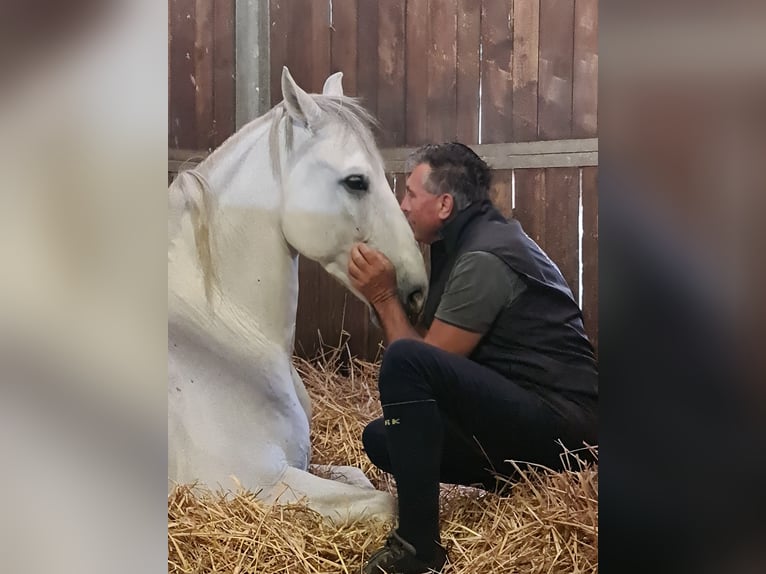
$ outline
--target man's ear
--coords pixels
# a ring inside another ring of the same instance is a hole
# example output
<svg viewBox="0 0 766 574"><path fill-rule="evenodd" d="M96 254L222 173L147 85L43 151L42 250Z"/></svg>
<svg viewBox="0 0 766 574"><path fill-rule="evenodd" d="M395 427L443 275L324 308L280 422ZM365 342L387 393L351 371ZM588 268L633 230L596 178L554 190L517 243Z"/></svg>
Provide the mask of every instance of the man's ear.
<svg viewBox="0 0 766 574"><path fill-rule="evenodd" d="M454 199L451 194L445 193L440 196L439 201L439 207L438 216L442 221L446 221L452 214L455 207L454 204Z"/></svg>

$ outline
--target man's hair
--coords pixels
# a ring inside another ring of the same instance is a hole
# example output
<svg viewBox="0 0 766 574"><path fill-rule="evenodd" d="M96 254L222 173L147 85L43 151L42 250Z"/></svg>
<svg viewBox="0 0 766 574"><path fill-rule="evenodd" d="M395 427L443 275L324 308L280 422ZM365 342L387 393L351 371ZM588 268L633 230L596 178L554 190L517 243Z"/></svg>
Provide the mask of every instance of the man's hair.
<svg viewBox="0 0 766 574"><path fill-rule="evenodd" d="M420 147L409 156L407 163L407 172L412 171L417 165L425 163L431 167L431 171L424 184L425 189L430 193L437 195L448 193L453 197L457 212L462 210L474 203L489 199L489 192L491 177L491 172L487 164L472 150L466 145L455 142L439 144L431 144Z"/></svg>

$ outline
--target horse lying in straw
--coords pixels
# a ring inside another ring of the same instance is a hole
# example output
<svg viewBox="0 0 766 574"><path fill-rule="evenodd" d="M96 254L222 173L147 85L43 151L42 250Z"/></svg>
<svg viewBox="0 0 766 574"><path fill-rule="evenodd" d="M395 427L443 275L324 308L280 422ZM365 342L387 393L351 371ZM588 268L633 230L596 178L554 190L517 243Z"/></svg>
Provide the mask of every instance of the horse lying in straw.
<svg viewBox="0 0 766 574"><path fill-rule="evenodd" d="M182 172L169 188L168 309L168 394L169 480L184 483L199 481L212 487L230 485L231 478L269 502L289 503L305 497L308 506L326 516L343 520L364 517L390 518L394 506L390 494L376 491L358 468L340 467L332 474L344 476L344 483L309 474L311 402L292 362L298 292L298 253L315 261L353 292L346 267L351 246L360 240L383 252L396 266L399 296L412 313L420 310L427 286L427 276L414 237L385 178L382 162L369 128L371 118L355 101L342 95L340 72L327 79L322 95L310 95L297 86L285 67L282 76L283 103L241 129L195 169Z"/></svg>

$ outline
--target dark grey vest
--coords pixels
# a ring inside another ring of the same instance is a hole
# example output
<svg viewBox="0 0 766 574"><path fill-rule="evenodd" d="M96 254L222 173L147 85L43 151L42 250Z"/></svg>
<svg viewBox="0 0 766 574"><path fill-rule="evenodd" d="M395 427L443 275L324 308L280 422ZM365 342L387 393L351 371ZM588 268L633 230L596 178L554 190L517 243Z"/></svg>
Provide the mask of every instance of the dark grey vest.
<svg viewBox="0 0 766 574"><path fill-rule="evenodd" d="M584 331L581 311L561 273L534 241L529 238L515 219L508 221L487 201L470 206L442 229L442 239L431 246L431 272L429 292L422 318L425 327L430 327L451 271L458 257L465 252L481 251L492 253L523 278L528 287L511 306L500 313L495 322L473 352L470 358L531 389L555 403L557 396L585 405L593 405L597 395L597 369L593 348Z"/></svg>

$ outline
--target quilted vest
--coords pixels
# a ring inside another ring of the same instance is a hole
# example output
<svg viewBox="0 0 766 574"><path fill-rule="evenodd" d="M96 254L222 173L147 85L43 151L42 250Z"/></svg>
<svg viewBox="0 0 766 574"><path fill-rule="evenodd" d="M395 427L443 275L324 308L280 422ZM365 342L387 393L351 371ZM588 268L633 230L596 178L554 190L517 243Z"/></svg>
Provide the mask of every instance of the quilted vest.
<svg viewBox="0 0 766 574"><path fill-rule="evenodd" d="M535 391L555 405L559 396L579 404L593 405L597 395L597 368L593 348L584 331L582 313L559 269L524 231L518 221L505 219L492 205L490 201L470 205L444 226L441 239L431 245L431 269L429 293L421 320L426 327L430 327L454 264L463 253L479 251L492 253L523 278L528 288L509 306L503 310L472 353L470 358Z"/></svg>

